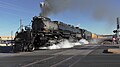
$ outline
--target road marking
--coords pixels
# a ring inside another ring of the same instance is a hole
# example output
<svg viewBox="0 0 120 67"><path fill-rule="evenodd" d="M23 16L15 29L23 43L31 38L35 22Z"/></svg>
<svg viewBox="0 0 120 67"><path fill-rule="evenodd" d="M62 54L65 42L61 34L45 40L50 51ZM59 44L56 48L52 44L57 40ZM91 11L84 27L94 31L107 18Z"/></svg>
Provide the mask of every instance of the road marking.
<svg viewBox="0 0 120 67"><path fill-rule="evenodd" d="M49 67L55 67L63 63L64 62L69 60L78 55L74 55L62 61L60 61L60 62L55 64ZM91 47L90 45L90 48L95 48L97 46L93 46ZM93 50L88 53L88 54L92 52ZM89 46L85 46L83 48L87 47ZM76 62L77 63L79 60Z"/></svg>
<svg viewBox="0 0 120 67"><path fill-rule="evenodd" d="M55 64L49 67L55 67L60 64L62 64L62 63L71 59L76 56L78 55L73 55L75 56L72 56L66 59Z"/></svg>
<svg viewBox="0 0 120 67"><path fill-rule="evenodd" d="M57 54L57 55L50 57L40 60L38 60L34 62L30 63L26 65L20 66L23 67L27 67L41 62L44 61L51 59L60 55L61 54ZM60 51L63 52L65 51ZM58 53L59 53L59 52L58 51Z"/></svg>
<svg viewBox="0 0 120 67"><path fill-rule="evenodd" d="M57 55L50 57L40 60L38 60L34 62L21 66L22 67L26 67L31 66L38 63L51 59L60 55L61 54L57 54ZM71 59L76 56L78 55L74 55L64 60L59 62L59 63L56 64L51 66L52 67L54 67L66 61ZM70 66L70 67L77 63L79 60L82 60L80 59L78 60ZM93 51L88 52L91 53ZM94 49L96 47L95 45ZM62 52L64 52L63 50ZM59 53L61 53L60 51ZM84 55L84 57L85 57L85 56Z"/></svg>
<svg viewBox="0 0 120 67"><path fill-rule="evenodd" d="M77 63L84 58L94 51L95 49L99 48L96 46L95 45L94 50L92 50L92 51L88 53L88 54L84 56L80 59L79 59L68 67L71 67Z"/></svg>
<svg viewBox="0 0 120 67"><path fill-rule="evenodd" d="M20 66L22 67L26 67L39 63L43 61L45 61L53 58L57 56L59 55L57 55L55 56L50 57L40 60L38 60L34 62L30 63L26 65Z"/></svg>

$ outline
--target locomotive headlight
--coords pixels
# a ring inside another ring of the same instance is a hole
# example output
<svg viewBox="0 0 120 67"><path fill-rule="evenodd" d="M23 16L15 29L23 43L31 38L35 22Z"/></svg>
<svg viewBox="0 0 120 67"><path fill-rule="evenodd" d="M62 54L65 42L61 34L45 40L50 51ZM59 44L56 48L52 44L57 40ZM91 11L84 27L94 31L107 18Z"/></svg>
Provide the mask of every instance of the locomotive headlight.
<svg viewBox="0 0 120 67"><path fill-rule="evenodd" d="M44 26L44 32L47 32L48 30L46 26Z"/></svg>
<svg viewBox="0 0 120 67"><path fill-rule="evenodd" d="M46 25L44 28L45 29L47 29Z"/></svg>
<svg viewBox="0 0 120 67"><path fill-rule="evenodd" d="M17 41L21 39L19 38L14 39Z"/></svg>

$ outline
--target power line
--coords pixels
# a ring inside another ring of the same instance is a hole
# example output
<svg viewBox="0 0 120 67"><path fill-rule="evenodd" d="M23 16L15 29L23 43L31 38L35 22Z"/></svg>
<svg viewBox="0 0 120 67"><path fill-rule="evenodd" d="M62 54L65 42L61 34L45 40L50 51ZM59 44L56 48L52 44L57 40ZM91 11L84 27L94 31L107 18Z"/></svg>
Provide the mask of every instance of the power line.
<svg viewBox="0 0 120 67"><path fill-rule="evenodd" d="M2 1L0 1L0 4L4 4L9 6L13 6L16 7L16 5L9 3Z"/></svg>
<svg viewBox="0 0 120 67"><path fill-rule="evenodd" d="M25 9L16 5L10 4L12 3L8 3L1 1L0 2L0 7L3 8L16 11L27 13L31 14L33 13L27 10L29 9Z"/></svg>

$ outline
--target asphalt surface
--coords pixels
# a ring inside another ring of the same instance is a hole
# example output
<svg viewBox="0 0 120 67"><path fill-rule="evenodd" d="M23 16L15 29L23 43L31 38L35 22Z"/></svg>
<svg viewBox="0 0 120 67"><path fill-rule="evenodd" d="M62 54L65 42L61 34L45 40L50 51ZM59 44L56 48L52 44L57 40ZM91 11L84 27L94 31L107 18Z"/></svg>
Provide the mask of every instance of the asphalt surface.
<svg viewBox="0 0 120 67"><path fill-rule="evenodd" d="M119 48L113 45L83 45L81 46L76 46L72 48L66 49L50 50L38 50L33 52L29 52L13 53L0 53L0 67L120 67L120 55L116 54L108 53L104 53L104 50L110 48Z"/></svg>

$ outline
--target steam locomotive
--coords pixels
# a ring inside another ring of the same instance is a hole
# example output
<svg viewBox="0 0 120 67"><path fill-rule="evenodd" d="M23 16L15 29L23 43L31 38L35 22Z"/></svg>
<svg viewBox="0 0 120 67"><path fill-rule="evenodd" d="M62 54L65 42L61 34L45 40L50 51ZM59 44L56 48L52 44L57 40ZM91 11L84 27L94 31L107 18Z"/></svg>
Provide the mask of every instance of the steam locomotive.
<svg viewBox="0 0 120 67"><path fill-rule="evenodd" d="M39 47L49 46L53 44L56 44L60 42L64 39L68 39L70 41L75 41L73 42L80 40L82 38L89 40L92 38L92 33L84 29L80 29L79 27L75 27L71 25L66 24L62 22L56 21L51 21L51 19L46 17L40 16L35 16L34 18L33 16L32 24L33 25L29 27L27 26L26 25L24 30L23 28L20 32L16 32L16 35L14 39L15 43L14 47L14 51L33 51L35 49L39 49Z"/></svg>

